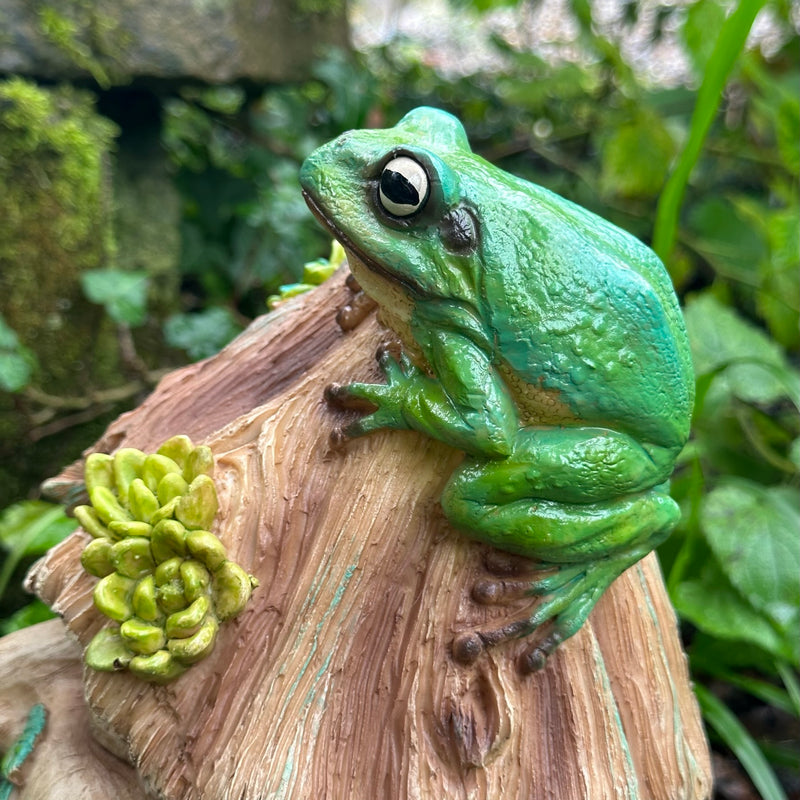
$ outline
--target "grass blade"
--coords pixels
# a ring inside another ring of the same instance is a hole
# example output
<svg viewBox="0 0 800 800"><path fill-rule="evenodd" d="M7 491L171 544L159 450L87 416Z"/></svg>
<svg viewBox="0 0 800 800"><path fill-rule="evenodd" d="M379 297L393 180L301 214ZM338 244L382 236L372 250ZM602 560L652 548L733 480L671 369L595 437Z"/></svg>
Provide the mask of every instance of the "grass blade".
<svg viewBox="0 0 800 800"><path fill-rule="evenodd" d="M728 708L704 686L696 684L694 689L706 721L734 753L764 800L789 800L781 787L772 769L753 738Z"/></svg>
<svg viewBox="0 0 800 800"><path fill-rule="evenodd" d="M729 75L744 46L755 17L767 0L741 0L723 25L708 63L697 97L686 144L680 155L659 199L653 237L653 248L662 260L666 261L672 249L676 234L679 213L688 179L699 156L708 131L715 116Z"/></svg>

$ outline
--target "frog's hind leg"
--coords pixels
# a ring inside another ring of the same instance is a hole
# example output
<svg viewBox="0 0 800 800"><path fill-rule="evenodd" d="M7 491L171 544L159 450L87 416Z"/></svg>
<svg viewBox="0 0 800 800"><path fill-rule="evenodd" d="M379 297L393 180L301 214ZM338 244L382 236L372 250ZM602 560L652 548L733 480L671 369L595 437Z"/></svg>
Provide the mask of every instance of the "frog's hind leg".
<svg viewBox="0 0 800 800"><path fill-rule="evenodd" d="M547 571L530 579L482 581L472 590L475 600L485 603L500 603L526 595L542 598L528 617L512 620L498 628L462 634L453 643L453 656L462 663L471 663L485 648L510 639L527 636L547 623L549 631L522 654L520 666L525 673L540 669L557 646L578 631L605 590L626 569L642 558L667 537L679 518L679 509L662 486L612 500L573 504L544 500L518 500L502 505L488 505L470 500L460 492L457 476L442 498L446 513L453 523L466 532L501 549L539 560L538 568Z"/></svg>

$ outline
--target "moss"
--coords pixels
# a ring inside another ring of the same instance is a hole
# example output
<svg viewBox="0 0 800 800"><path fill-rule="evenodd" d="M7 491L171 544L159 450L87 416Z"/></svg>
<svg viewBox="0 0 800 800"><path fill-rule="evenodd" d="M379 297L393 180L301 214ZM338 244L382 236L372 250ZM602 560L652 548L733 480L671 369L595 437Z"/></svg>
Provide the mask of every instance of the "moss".
<svg viewBox="0 0 800 800"><path fill-rule="evenodd" d="M47 91L23 79L14 78L0 84L0 124L3 134L0 150L0 181L4 186L4 197L0 199L6 222L0 244L0 258L9 257L15 250L14 236L7 235L44 204L57 212L57 231L62 247L74 251L90 233L98 231L98 219L106 209L105 160L117 131L112 123L94 112L91 95L67 87ZM110 225L100 226L104 246L110 246Z"/></svg>
<svg viewBox="0 0 800 800"><path fill-rule="evenodd" d="M92 95L68 88L44 89L16 77L0 84L0 310L23 344L35 352L44 369L38 380L42 387L55 392L73 387L82 370L89 385L94 384L99 365L91 357L97 340L99 317L88 310L80 289L80 275L84 270L106 266L114 256L109 169L109 153L117 131L114 125L94 112Z"/></svg>
<svg viewBox="0 0 800 800"><path fill-rule="evenodd" d="M115 20L98 9L97 4L86 0L52 0L41 5L37 12L39 32L71 62L91 75L101 87L106 88L124 79L124 71L119 64L119 58L126 45L126 37Z"/></svg>

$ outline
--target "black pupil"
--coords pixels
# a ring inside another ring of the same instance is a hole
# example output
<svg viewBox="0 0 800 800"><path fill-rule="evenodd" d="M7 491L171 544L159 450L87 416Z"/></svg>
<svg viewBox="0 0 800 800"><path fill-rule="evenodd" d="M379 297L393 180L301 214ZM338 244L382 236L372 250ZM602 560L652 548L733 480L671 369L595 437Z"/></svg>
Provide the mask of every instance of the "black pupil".
<svg viewBox="0 0 800 800"><path fill-rule="evenodd" d="M383 172L381 178L381 191L391 202L401 205L418 206L420 203L420 196L415 186L401 173L387 168Z"/></svg>

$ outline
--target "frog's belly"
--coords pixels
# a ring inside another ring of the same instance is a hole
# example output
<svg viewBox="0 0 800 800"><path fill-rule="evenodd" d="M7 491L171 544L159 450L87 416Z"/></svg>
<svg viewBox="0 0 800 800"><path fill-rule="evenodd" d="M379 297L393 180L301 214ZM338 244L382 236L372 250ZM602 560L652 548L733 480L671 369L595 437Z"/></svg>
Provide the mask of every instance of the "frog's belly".
<svg viewBox="0 0 800 800"><path fill-rule="evenodd" d="M528 383L517 374L506 367L501 366L499 370L517 405L520 416L520 420L523 425L573 425L582 421L560 397L560 392L555 389L547 389Z"/></svg>

